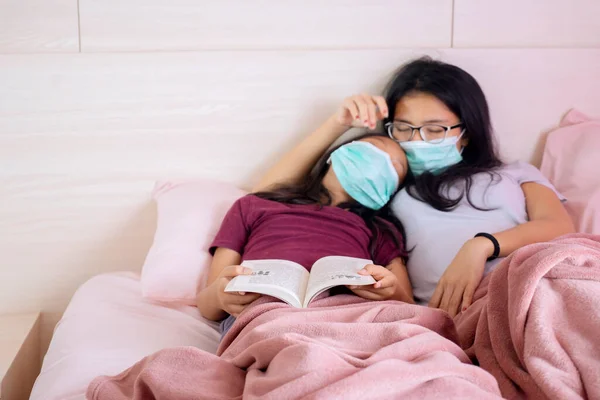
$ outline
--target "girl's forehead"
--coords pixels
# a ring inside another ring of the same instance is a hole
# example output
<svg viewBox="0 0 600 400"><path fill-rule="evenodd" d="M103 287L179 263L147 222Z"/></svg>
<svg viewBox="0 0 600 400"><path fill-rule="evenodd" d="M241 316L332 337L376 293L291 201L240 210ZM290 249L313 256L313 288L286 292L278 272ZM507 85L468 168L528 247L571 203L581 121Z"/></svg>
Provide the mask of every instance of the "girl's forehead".
<svg viewBox="0 0 600 400"><path fill-rule="evenodd" d="M397 149L401 152L402 151L399 145L395 141L390 138L383 136L371 136L373 137L364 138L359 141L363 141L368 142L381 149L385 151Z"/></svg>
<svg viewBox="0 0 600 400"><path fill-rule="evenodd" d="M403 177L407 168L407 161L405 152L402 149L399 144L390 138L383 136L374 136L372 137L364 138L359 141L365 141L370 143L389 154L392 161L400 176Z"/></svg>
<svg viewBox="0 0 600 400"><path fill-rule="evenodd" d="M433 95L419 92L405 95L399 100L395 107L394 118L396 121L400 120L413 124L430 122L441 123L450 123L456 119L456 116L443 102Z"/></svg>

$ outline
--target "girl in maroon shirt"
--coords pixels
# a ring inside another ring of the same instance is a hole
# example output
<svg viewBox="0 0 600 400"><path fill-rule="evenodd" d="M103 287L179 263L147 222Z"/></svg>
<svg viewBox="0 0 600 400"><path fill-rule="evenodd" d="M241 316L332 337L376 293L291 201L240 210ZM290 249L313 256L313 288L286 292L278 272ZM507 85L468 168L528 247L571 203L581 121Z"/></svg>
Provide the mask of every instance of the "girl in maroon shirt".
<svg viewBox="0 0 600 400"><path fill-rule="evenodd" d="M374 285L348 288L358 296L373 300L395 299L413 303L412 292L405 266L406 255L402 226L389 210L387 203L399 188L407 172L407 161L404 153L397 143L384 136L366 135L354 141L344 144L324 155L302 181L286 185L276 185L268 190L251 194L238 200L228 212L210 249L213 258L206 288L198 294L198 307L203 316L211 320L223 320L229 315L236 316L261 295L253 293L227 293L223 291L233 277L251 273L250 269L240 266L242 260L273 259L284 259L296 262L308 269L318 259L327 256L346 256L372 259L375 263L366 267L358 273L371 276L377 281ZM347 117L348 109L343 107L338 118Z"/></svg>

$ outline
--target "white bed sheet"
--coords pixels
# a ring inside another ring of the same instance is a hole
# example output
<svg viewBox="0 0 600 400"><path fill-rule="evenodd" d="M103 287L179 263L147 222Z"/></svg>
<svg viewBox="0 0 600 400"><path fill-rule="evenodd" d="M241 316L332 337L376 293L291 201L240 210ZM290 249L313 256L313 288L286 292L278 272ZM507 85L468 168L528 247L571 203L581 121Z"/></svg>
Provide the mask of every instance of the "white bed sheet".
<svg viewBox="0 0 600 400"><path fill-rule="evenodd" d="M119 373L144 357L164 348L179 346L192 346L215 353L220 337L217 324L202 318L196 307L167 305L141 298L139 275L123 272L99 275L84 283L76 292L56 328L48 351L44 359L41 373L37 379L30 400L65 400L84 399L87 386L94 377L105 374L112 375Z"/></svg>

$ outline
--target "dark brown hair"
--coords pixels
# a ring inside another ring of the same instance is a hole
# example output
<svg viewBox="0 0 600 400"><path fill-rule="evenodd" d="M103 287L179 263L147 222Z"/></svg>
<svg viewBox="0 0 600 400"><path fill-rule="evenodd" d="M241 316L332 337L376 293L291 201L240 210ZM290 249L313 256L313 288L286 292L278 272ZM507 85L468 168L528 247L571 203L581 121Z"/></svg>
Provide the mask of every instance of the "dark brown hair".
<svg viewBox="0 0 600 400"><path fill-rule="evenodd" d="M467 72L456 66L432 59L426 56L408 63L397 71L385 89L386 102L390 112L384 123L394 121L396 104L407 94L418 92L431 94L445 104L461 121L465 129L464 135L468 140L468 144L462 151L463 160L457 164L436 175L430 172L426 172L416 177L411 173L406 176L406 187L409 195L430 205L440 211L449 211L455 208L465 195L470 205L477 209L484 210L471 202L470 191L473 183L472 178L476 173L489 173L491 185L498 177L494 170L503 164L497 155L486 98L477 81ZM445 188L456 187L458 182L464 182L464 189L458 197L450 198Z"/></svg>

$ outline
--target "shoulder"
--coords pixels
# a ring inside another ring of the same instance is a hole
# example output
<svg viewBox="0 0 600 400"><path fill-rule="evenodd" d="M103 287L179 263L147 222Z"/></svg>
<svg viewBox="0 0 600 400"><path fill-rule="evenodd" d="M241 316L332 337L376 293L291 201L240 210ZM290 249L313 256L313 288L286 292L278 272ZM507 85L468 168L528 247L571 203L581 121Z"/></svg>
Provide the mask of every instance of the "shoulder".
<svg viewBox="0 0 600 400"><path fill-rule="evenodd" d="M519 180L530 177L535 178L539 178L543 176L539 169L532 165L526 162L522 161L517 161L505 164L498 169L501 174L509 176Z"/></svg>
<svg viewBox="0 0 600 400"><path fill-rule="evenodd" d="M257 217L258 217L267 213L288 213L292 211L310 210L315 208L313 205L302 205L290 204L280 201L264 198L259 195L253 194L252 193L243 197L238 200L242 209L248 212L252 212Z"/></svg>
<svg viewBox="0 0 600 400"><path fill-rule="evenodd" d="M276 213L277 213L278 209L285 205L272 200L264 199L253 194L248 194L241 197L234 202L230 207L228 214L231 219L235 217L241 219L247 227L252 227L255 222L259 221L262 217Z"/></svg>
<svg viewBox="0 0 600 400"><path fill-rule="evenodd" d="M475 189L479 188L487 190L490 186L494 186L501 183L504 187L506 184L517 185L528 182L536 182L544 184L549 183L540 171L535 166L523 161L517 161L506 163L484 172L480 172L471 176L472 184ZM463 189L461 185L458 189Z"/></svg>
<svg viewBox="0 0 600 400"><path fill-rule="evenodd" d="M273 205L279 203L269 200L263 199L253 194L248 194L243 196L238 199L232 204L231 209L236 212L240 213L246 217L248 217L258 211L271 209Z"/></svg>
<svg viewBox="0 0 600 400"><path fill-rule="evenodd" d="M273 200L265 199L256 195L251 193L244 196L238 199L237 202L241 205L246 207L263 208L270 208L278 205L282 205L282 203Z"/></svg>
<svg viewBox="0 0 600 400"><path fill-rule="evenodd" d="M541 172L538 168L524 161L517 161L504 165L499 171L503 176L510 177L519 184L528 183L530 182L537 183L547 186L552 187L550 182Z"/></svg>
<svg viewBox="0 0 600 400"><path fill-rule="evenodd" d="M536 183L547 187L553 191L559 198L562 202L566 200L556 189L546 176L544 176L540 170L534 166L524 161L518 161L508 164L501 168L501 174L512 179L515 182L520 185L527 183Z"/></svg>
<svg viewBox="0 0 600 400"><path fill-rule="evenodd" d="M252 205L255 200L256 196L251 195L250 193L239 198L232 203L231 209L240 210L245 210Z"/></svg>

